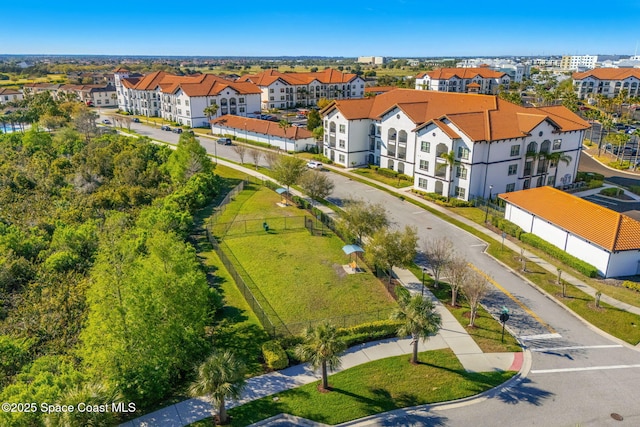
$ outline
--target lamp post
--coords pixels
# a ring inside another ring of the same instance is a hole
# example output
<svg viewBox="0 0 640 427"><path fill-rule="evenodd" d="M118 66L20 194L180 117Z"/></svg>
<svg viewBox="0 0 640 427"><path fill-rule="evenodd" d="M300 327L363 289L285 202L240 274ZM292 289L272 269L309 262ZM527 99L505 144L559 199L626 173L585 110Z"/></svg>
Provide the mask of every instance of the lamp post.
<svg viewBox="0 0 640 427"><path fill-rule="evenodd" d="M426 267L422 267L422 283L421 296L424 297L425 279Z"/></svg>
<svg viewBox="0 0 640 427"><path fill-rule="evenodd" d="M487 201L486 202L485 219L485 223L487 222L488 218L489 203L490 203L492 196L492 190L493 186L491 184L489 187L489 197Z"/></svg>

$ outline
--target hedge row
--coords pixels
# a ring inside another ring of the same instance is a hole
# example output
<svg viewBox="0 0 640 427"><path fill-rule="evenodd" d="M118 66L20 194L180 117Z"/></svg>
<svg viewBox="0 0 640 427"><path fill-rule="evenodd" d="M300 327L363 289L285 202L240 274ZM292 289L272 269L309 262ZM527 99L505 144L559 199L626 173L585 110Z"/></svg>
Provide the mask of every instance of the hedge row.
<svg viewBox="0 0 640 427"><path fill-rule="evenodd" d="M571 267L588 277L593 278L597 277L597 269L593 266L571 255L559 248L547 242L539 237L529 233L522 233L520 239L523 242L542 250L549 255L559 260L570 267Z"/></svg>
<svg viewBox="0 0 640 427"><path fill-rule="evenodd" d="M638 283L630 281L624 281L622 284L623 287L639 292L640 292L640 283Z"/></svg>
<svg viewBox="0 0 640 427"><path fill-rule="evenodd" d="M352 327L346 328L338 328L338 334L347 346L388 338L396 336L397 329L401 322L394 320L383 320L366 323Z"/></svg>
<svg viewBox="0 0 640 427"><path fill-rule="evenodd" d="M262 352L265 363L269 369L274 370L280 370L286 368L289 364L289 359L285 351L279 342L273 340L265 342L262 346Z"/></svg>
<svg viewBox="0 0 640 427"><path fill-rule="evenodd" d="M520 227L506 219L493 215L490 218L491 224L495 227L503 231L511 236L516 238L520 241L521 236L524 232Z"/></svg>
<svg viewBox="0 0 640 427"><path fill-rule="evenodd" d="M447 197L441 195L437 193L429 193L422 191L413 189L415 190L410 190L415 194L417 194L426 199L432 202L441 206L452 207L470 207L474 206L472 201L465 201L460 199L454 198L449 198L447 201Z"/></svg>

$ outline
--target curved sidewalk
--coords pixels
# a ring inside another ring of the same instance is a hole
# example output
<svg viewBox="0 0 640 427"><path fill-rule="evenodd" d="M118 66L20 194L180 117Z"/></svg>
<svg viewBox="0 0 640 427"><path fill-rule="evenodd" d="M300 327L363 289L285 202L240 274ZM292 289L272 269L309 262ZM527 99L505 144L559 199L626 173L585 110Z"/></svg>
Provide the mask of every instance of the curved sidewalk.
<svg viewBox="0 0 640 427"><path fill-rule="evenodd" d="M468 372L489 372L499 370L507 370L522 371L520 377L525 376L530 364L525 362L525 357L530 357L528 352L506 353L483 353L480 348L455 318L426 288L424 297L433 299L437 311L442 316L442 326L439 332L425 342L420 340L419 351L425 351L450 348ZM246 388L240 399L227 404L227 408L232 408L279 392L297 387L319 380L319 375L312 371L307 363L248 379ZM211 404L202 398L193 398L167 407L120 425L124 427L183 427L211 416ZM341 355L341 367L337 372L368 362L394 356L410 354L412 350L410 338L395 338L353 346ZM400 282L413 294L421 293L421 281L408 270L394 268L394 273ZM282 420L286 421L286 425L322 425L284 415L275 418L262 425L277 425Z"/></svg>

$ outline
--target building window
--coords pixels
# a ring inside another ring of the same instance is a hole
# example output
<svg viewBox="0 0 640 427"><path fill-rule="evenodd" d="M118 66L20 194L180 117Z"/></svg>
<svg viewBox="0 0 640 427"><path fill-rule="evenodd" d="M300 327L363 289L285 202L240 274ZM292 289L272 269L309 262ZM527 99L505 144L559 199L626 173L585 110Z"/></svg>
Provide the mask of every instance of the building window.
<svg viewBox="0 0 640 427"><path fill-rule="evenodd" d="M469 149L465 147L458 147L458 157L465 160L468 160L469 156Z"/></svg>
<svg viewBox="0 0 640 427"><path fill-rule="evenodd" d="M466 168L462 166L458 166L456 169L456 177L457 177L464 180L467 179L467 170Z"/></svg>
<svg viewBox="0 0 640 427"><path fill-rule="evenodd" d="M178 109L177 112L178 114L182 114L182 113L181 109Z"/></svg>
<svg viewBox="0 0 640 427"><path fill-rule="evenodd" d="M508 175L516 175L517 173L517 164L511 164L513 165L509 165L508 170Z"/></svg>
<svg viewBox="0 0 640 427"><path fill-rule="evenodd" d="M240 99L239 97L239 103L243 104L244 102L245 104L245 99L241 97Z"/></svg>
<svg viewBox="0 0 640 427"><path fill-rule="evenodd" d="M464 199L466 194L466 189L462 187L456 186L455 189L455 195L457 198L461 198Z"/></svg>
<svg viewBox="0 0 640 427"><path fill-rule="evenodd" d="M559 150L561 147L562 139L555 139L553 142L553 150Z"/></svg>
<svg viewBox="0 0 640 427"><path fill-rule="evenodd" d="M523 189L529 189L530 187L530 179L525 179L523 185Z"/></svg>
<svg viewBox="0 0 640 427"><path fill-rule="evenodd" d="M429 169L429 162L426 160L420 160L419 167L419 169L426 171L430 170Z"/></svg>
<svg viewBox="0 0 640 427"><path fill-rule="evenodd" d="M514 145L510 147L512 148L511 149L510 154L512 156L519 156L520 152L520 145Z"/></svg>
<svg viewBox="0 0 640 427"><path fill-rule="evenodd" d="M422 141L421 144L421 151L424 152L429 153L430 151L430 142L426 141Z"/></svg>
<svg viewBox="0 0 640 427"><path fill-rule="evenodd" d="M511 192L515 191L515 183L510 183L506 185L506 192Z"/></svg>
<svg viewBox="0 0 640 427"><path fill-rule="evenodd" d="M547 184L545 185L552 186L554 185L554 178L556 177L552 176L549 176L547 180Z"/></svg>
<svg viewBox="0 0 640 427"><path fill-rule="evenodd" d="M270 98L270 101L274 101L274 97L272 95Z"/></svg>
<svg viewBox="0 0 640 427"><path fill-rule="evenodd" d="M274 89L272 88L270 88L269 91L269 93L274 93Z"/></svg>
<svg viewBox="0 0 640 427"><path fill-rule="evenodd" d="M189 106L189 100L185 100L185 106Z"/></svg>
<svg viewBox="0 0 640 427"><path fill-rule="evenodd" d="M341 133L345 133L346 127L344 124L340 124L339 127L339 132Z"/></svg>
<svg viewBox="0 0 640 427"><path fill-rule="evenodd" d="M216 105L216 100L214 99L213 98L210 102L211 105Z"/></svg>
<svg viewBox="0 0 640 427"><path fill-rule="evenodd" d="M345 148L345 140L340 139L339 142L339 148Z"/></svg>
<svg viewBox="0 0 640 427"><path fill-rule="evenodd" d="M418 185L420 188L427 189L428 187L428 180L423 178L418 178Z"/></svg>
<svg viewBox="0 0 640 427"><path fill-rule="evenodd" d="M340 163L344 163L345 161L345 155L343 154L339 154L338 159Z"/></svg>
<svg viewBox="0 0 640 427"><path fill-rule="evenodd" d="M181 105L181 100L179 99L177 99L177 105Z"/></svg>
<svg viewBox="0 0 640 427"><path fill-rule="evenodd" d="M241 112L245 112L245 107L239 107L239 111Z"/></svg>

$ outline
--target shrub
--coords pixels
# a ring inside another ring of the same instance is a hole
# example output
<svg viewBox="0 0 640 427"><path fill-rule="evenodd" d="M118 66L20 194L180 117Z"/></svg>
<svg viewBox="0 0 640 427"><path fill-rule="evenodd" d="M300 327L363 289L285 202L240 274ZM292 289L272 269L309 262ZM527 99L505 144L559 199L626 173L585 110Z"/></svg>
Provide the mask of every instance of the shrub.
<svg viewBox="0 0 640 427"><path fill-rule="evenodd" d="M615 187L609 187L611 188L606 188L601 190L600 193L601 194L606 196L613 197L617 196L620 192L621 190Z"/></svg>
<svg viewBox="0 0 640 427"><path fill-rule="evenodd" d="M629 289L633 290L637 292L640 292L640 283L629 281L627 280L622 283L622 286Z"/></svg>
<svg viewBox="0 0 640 427"><path fill-rule="evenodd" d="M376 173L389 178L397 178L398 176L398 172L395 171L390 169L384 168L378 168L376 171Z"/></svg>
<svg viewBox="0 0 640 427"><path fill-rule="evenodd" d="M490 217L490 221L493 226L516 238L520 240L521 234L522 236L523 231L520 227L506 219L493 215Z"/></svg>
<svg viewBox="0 0 640 427"><path fill-rule="evenodd" d="M592 172L583 172L581 171L577 173L576 177L576 181L584 181L588 183L589 182L593 180L603 181L604 179L604 175L598 173Z"/></svg>
<svg viewBox="0 0 640 427"><path fill-rule="evenodd" d="M601 180L590 180L588 183L588 189L593 189L598 188L603 186L603 181Z"/></svg>
<svg viewBox="0 0 640 427"><path fill-rule="evenodd" d="M338 329L338 334L348 347L356 344L363 343L396 336L397 329L401 322L394 320L382 320L362 324L351 327Z"/></svg>
<svg viewBox="0 0 640 427"><path fill-rule="evenodd" d="M571 255L559 248L547 242L539 237L529 233L522 233L520 239L523 242L542 250L546 253L562 262L566 265L578 271L588 277L593 278L597 277L597 269L593 266Z"/></svg>
<svg viewBox="0 0 640 427"><path fill-rule="evenodd" d="M276 370L280 370L286 368L289 364L289 360L287 354L279 342L275 341L266 341L262 346L262 351L265 362L269 369Z"/></svg>

